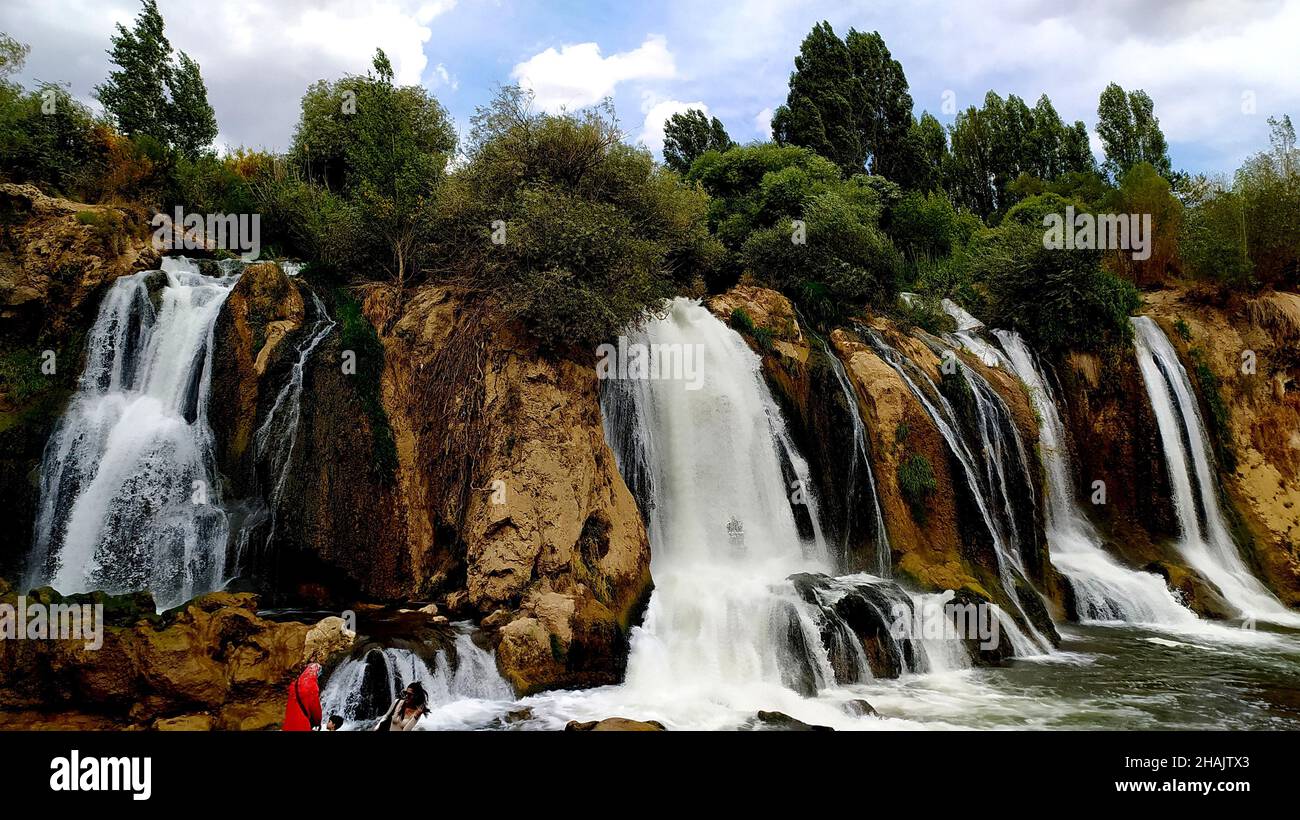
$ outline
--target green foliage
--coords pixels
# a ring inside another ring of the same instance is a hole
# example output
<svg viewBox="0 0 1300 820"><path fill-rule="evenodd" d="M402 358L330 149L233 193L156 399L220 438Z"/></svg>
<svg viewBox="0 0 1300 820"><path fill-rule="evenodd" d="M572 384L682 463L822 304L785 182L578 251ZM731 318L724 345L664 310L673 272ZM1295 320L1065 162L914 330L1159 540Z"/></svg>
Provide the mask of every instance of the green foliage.
<svg viewBox="0 0 1300 820"><path fill-rule="evenodd" d="M735 307L731 314L731 326L738 332L754 339L760 349L766 352L772 350L773 331L764 327L757 327L748 312L742 307Z"/></svg>
<svg viewBox="0 0 1300 820"><path fill-rule="evenodd" d="M955 202L988 220L1008 210L1024 192L1015 185L1023 175L1047 182L1068 174L1086 174L1093 170L1093 162L1087 144L1086 126L1080 121L1069 127L1064 125L1045 94L1032 110L1015 94L1004 99L990 90L986 95L982 109L972 106L958 114L951 130L951 153L942 177Z"/></svg>
<svg viewBox="0 0 1300 820"><path fill-rule="evenodd" d="M193 157L210 146L217 133L217 125L197 63L183 52L175 56L164 30L164 22L155 0L142 0L142 9L131 30L119 23L111 41L110 58L116 67L105 82L96 88L96 96L123 134L133 138L146 135L186 156Z"/></svg>
<svg viewBox="0 0 1300 820"><path fill-rule="evenodd" d="M1194 179L1188 186L1186 216L1179 248L1185 271L1195 277L1245 289L1268 285L1289 289L1300 288L1300 223L1293 216L1300 208L1300 151L1290 117L1269 117L1270 148L1249 158L1229 182Z"/></svg>
<svg viewBox="0 0 1300 820"><path fill-rule="evenodd" d="M923 523L928 514L928 501L938 488L932 465L929 459L924 454L913 454L900 462L897 468L897 480L902 495L915 519Z"/></svg>
<svg viewBox="0 0 1300 820"><path fill-rule="evenodd" d="M878 32L864 33L851 29L843 41L836 35L828 22L818 23L803 41L790 78L787 102L775 111L772 122L773 136L778 144L806 147L834 162L846 177L869 170L872 174L896 178L909 166L909 133L913 124L911 98L903 69L890 53Z"/></svg>
<svg viewBox="0 0 1300 820"><path fill-rule="evenodd" d="M734 146L722 123L715 117L709 119L700 109L691 109L683 113L675 113L665 122L663 155L666 166L682 175L686 175L694 161L707 150L723 152Z"/></svg>
<svg viewBox="0 0 1300 820"><path fill-rule="evenodd" d="M782 290L821 318L833 318L868 302L887 302L895 291L900 258L889 239L879 227L883 197L896 195L898 187L879 178L859 175L843 181L834 165L806 148L762 144L735 148L724 153L706 152L693 166L689 177L712 196L708 213L710 226L730 251L729 274L714 284L726 287L745 268L766 285ZM798 230L793 220L803 220L804 228Z"/></svg>
<svg viewBox="0 0 1300 820"><path fill-rule="evenodd" d="M42 373L40 351L32 346L22 347L8 346L0 352L0 380L6 400L13 405L22 405L48 387L51 379Z"/></svg>
<svg viewBox="0 0 1300 820"><path fill-rule="evenodd" d="M1178 316L1174 321L1174 328L1179 337L1185 342L1190 342L1192 337L1191 329L1185 320Z"/></svg>
<svg viewBox="0 0 1300 820"><path fill-rule="evenodd" d="M340 328L340 349L353 351L356 355L357 372L350 377L368 419L372 434L372 462L377 474L384 479L394 476L398 461L392 429L381 399L380 386L384 357L384 349L374 328L362 312L359 303L342 287L334 291L335 316ZM305 277L316 279L320 275L310 267L302 272ZM331 278L327 273L323 278Z"/></svg>
<svg viewBox="0 0 1300 820"><path fill-rule="evenodd" d="M19 42L4 32L0 32L0 82L4 81L22 68L30 51L30 46Z"/></svg>
<svg viewBox="0 0 1300 820"><path fill-rule="evenodd" d="M1135 260L1129 251L1114 251L1107 256L1107 263L1114 271L1141 286L1162 285L1169 274L1175 271L1179 263L1179 244L1184 218L1184 206L1173 194L1170 182L1163 178L1150 163L1143 161L1133 165L1123 174L1118 188L1113 190L1104 198L1100 208L1103 213L1151 215L1150 257L1144 260Z"/></svg>
<svg viewBox="0 0 1300 820"><path fill-rule="evenodd" d="M1140 89L1127 94L1117 83L1110 83L1099 97L1097 131L1104 145L1107 169L1114 179L1119 179L1134 166L1142 162L1150 163L1161 177L1169 180L1173 175L1165 138L1154 113L1154 103L1146 93Z"/></svg>
<svg viewBox="0 0 1300 820"><path fill-rule="evenodd" d="M437 227L440 267L468 284L494 292L511 315L520 316L543 341L556 345L593 345L606 340L718 263L723 250L708 233L705 221L707 196L652 160L648 152L626 145L611 110L604 106L555 116L533 112L530 95L518 88L508 88L475 115L466 165L448 180L440 200Z"/></svg>
<svg viewBox="0 0 1300 820"><path fill-rule="evenodd" d="M305 95L290 154L291 171L266 186L264 196L286 215L287 229L322 260L340 268L390 280L402 288L428 274L437 191L456 143L454 128L443 106L421 86L393 86L392 64L380 49L373 60L374 73L313 84Z"/></svg>
<svg viewBox="0 0 1300 820"><path fill-rule="evenodd" d="M1230 413L1223 399L1220 381L1207 362L1204 353L1197 348L1191 348L1189 352L1201 397L1209 411L1209 425L1216 455L1223 469L1231 472L1236 470L1236 459L1230 424Z"/></svg>
<svg viewBox="0 0 1300 820"><path fill-rule="evenodd" d="M1132 334L1128 318L1141 304L1135 286L1101 268L1101 251L1052 249L1044 248L1042 227L1023 225L1012 221L977 238L970 255L971 277L986 295L982 318L991 325L1016 329L1041 350L1093 349L1126 342Z"/></svg>
<svg viewBox="0 0 1300 820"><path fill-rule="evenodd" d="M61 194L70 194L81 190L101 165L103 149L95 122L89 110L72 98L63 86L47 83L28 93L12 83L0 82L0 171L15 181L40 183Z"/></svg>

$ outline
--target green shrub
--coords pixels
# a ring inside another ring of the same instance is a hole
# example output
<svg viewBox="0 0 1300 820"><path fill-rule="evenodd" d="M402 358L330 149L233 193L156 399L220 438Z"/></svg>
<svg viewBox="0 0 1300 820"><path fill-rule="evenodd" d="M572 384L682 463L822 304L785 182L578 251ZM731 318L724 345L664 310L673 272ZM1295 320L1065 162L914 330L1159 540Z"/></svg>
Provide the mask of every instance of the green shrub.
<svg viewBox="0 0 1300 820"><path fill-rule="evenodd" d="M934 335L956 331L956 321L943 309L940 297L929 294L915 294L909 298L900 298L895 309L894 317L901 328L906 330L916 326Z"/></svg>
<svg viewBox="0 0 1300 820"><path fill-rule="evenodd" d="M923 523L928 513L928 501L937 489L937 484L931 463L924 454L914 454L899 463L897 470L897 478L900 490L913 515L919 521Z"/></svg>
<svg viewBox="0 0 1300 820"><path fill-rule="evenodd" d="M1221 466L1229 472L1235 471L1236 461L1230 426L1230 412L1222 396L1220 381L1207 362L1204 353L1197 348L1191 348L1189 352L1201 396L1209 412L1208 420L1214 449Z"/></svg>
<svg viewBox="0 0 1300 820"><path fill-rule="evenodd" d="M375 329L361 311L360 305L346 290L339 288L334 293L335 310L340 329L340 345L343 350L352 350L356 355L357 372L351 379L368 419L373 438L372 448L374 465L381 479L391 479L398 465L395 441L388 417L382 403L380 388L383 369L384 351Z"/></svg>

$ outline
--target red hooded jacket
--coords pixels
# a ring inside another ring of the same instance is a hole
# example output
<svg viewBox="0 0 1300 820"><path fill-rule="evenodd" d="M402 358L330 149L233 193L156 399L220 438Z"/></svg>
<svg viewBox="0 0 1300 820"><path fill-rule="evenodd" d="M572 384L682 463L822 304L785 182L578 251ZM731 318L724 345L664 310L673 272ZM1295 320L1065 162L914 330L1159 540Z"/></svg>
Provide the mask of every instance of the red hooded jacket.
<svg viewBox="0 0 1300 820"><path fill-rule="evenodd" d="M309 731L321 724L322 711L319 694L318 679L321 667L318 663L310 663L288 689L288 697L282 731Z"/></svg>

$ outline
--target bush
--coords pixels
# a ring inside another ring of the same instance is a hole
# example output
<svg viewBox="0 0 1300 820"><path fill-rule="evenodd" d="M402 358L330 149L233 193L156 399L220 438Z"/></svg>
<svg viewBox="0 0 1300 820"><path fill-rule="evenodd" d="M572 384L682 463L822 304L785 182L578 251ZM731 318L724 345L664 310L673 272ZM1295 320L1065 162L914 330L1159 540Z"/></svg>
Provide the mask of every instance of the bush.
<svg viewBox="0 0 1300 820"><path fill-rule="evenodd" d="M1142 303L1134 285L1102 269L1100 251L1044 249L1041 229L1007 223L981 240L971 254L972 276L986 294L982 317L991 325L1017 330L1041 350L1096 350L1111 345L1128 343L1132 332L1128 318Z"/></svg>
<svg viewBox="0 0 1300 820"><path fill-rule="evenodd" d="M593 346L612 337L713 266L723 249L708 234L705 222L707 198L699 189L682 183L675 173L656 165L646 151L625 145L611 110L603 107L558 115L534 113L527 93L511 87L475 116L467 164L449 178L440 196L436 230L438 267L445 278L492 294L510 315L520 317L540 340L551 346ZM491 240L498 227L501 243Z"/></svg>
<svg viewBox="0 0 1300 820"><path fill-rule="evenodd" d="M14 84L0 81L0 172L14 181L36 183L59 195L69 196L79 194L102 163L100 134L89 110L72 98L64 87L48 82L29 92Z"/></svg>
<svg viewBox="0 0 1300 820"><path fill-rule="evenodd" d="M928 501L937 489L937 484L931 463L924 454L914 454L899 463L897 470L897 478L901 494L908 505L914 518L923 523L928 514Z"/></svg>
<svg viewBox="0 0 1300 820"><path fill-rule="evenodd" d="M932 334L939 335L957 330L956 321L943 309L940 297L932 294L915 294L909 299L900 298L895 309L894 318L901 329L906 330L914 327L918 327Z"/></svg>

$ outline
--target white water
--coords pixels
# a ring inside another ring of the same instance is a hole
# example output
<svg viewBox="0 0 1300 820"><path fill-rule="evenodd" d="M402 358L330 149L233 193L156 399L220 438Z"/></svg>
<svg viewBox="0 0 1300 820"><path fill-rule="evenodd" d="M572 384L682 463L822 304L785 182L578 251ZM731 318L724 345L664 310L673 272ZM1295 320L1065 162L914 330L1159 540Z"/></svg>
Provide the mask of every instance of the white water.
<svg viewBox="0 0 1300 820"><path fill-rule="evenodd" d="M212 434L207 419L214 322L237 277L212 278L201 275L188 259L166 258L161 273L147 271L117 280L104 300L88 338L87 362L78 391L47 445L41 468L41 493L30 570L33 583L49 583L65 594L99 588L113 593L149 588L162 608L219 586L223 579L228 526L215 477ZM150 299L149 281L158 275L167 278L156 311Z"/></svg>
<svg viewBox="0 0 1300 820"><path fill-rule="evenodd" d="M312 354L336 326L318 295L312 290L311 297L315 319L311 330L300 344L288 379L278 393L268 413L253 437L256 475L265 469L272 485L263 491L265 506L249 519L239 534L237 553L239 570L248 569L250 542L254 528L266 521L267 533L260 541L266 547L272 547L278 521L278 511L298 433L305 368Z"/></svg>
<svg viewBox="0 0 1300 820"><path fill-rule="evenodd" d="M1225 599L1245 617L1300 627L1300 614L1285 608L1245 566L1225 521L1220 503L1209 443L1189 378L1168 338L1150 317L1141 316L1132 318L1138 363L1157 422L1172 487L1172 499L1182 533L1177 547L1186 561L1220 589Z"/></svg>
<svg viewBox="0 0 1300 820"><path fill-rule="evenodd" d="M889 577L891 573L891 549L875 482L875 478L866 441L866 434L857 397L842 363L828 346L827 356L845 399L852 420L854 444L849 474L846 483L849 493L846 499L843 554L841 560L848 559L849 540L852 530L854 494L858 485L857 470L862 469L865 473L862 483L869 493L874 531L874 545L876 556L876 572L883 577Z"/></svg>
<svg viewBox="0 0 1300 820"><path fill-rule="evenodd" d="M1004 350L1009 367L1026 386L1039 420L1039 454L1046 474L1045 527L1053 564L1067 577L1073 588L1078 618L1087 621L1121 621L1187 625L1197 620L1195 615L1179 603L1162 578L1152 573L1136 571L1121 565L1102 550L1100 537L1077 505L1064 426L1050 387L1040 371L1033 354L1018 333L993 330Z"/></svg>
<svg viewBox="0 0 1300 820"><path fill-rule="evenodd" d="M897 373L921 404L961 466L974 500L992 540L1001 580L1008 596L1018 604L1017 576L1025 579L1024 567L1019 552L1005 541L1003 526L993 513L991 492L980 480L975 457L956 428L956 412L927 374L891 346L873 329L862 327L880 357ZM1051 654L1051 643L1034 628L1021 607L1021 613L1031 632L1034 654ZM985 464L987 480L995 483L1005 503L1009 504L1009 495L1004 481L998 481L1000 465ZM981 434L987 446L994 446L992 453L1002 446L996 438L990 440L982 424ZM984 395L977 406L984 417L988 402ZM976 379L967 378L973 391L977 391ZM969 375L969 369L958 361L963 375ZM985 457L986 462L1003 460ZM928 389L923 389L917 379L924 383Z"/></svg>
<svg viewBox="0 0 1300 820"><path fill-rule="evenodd" d="M498 714L515 699L512 688L498 673L494 654L478 647L471 638L472 625L457 622L454 657L443 649L438 651L431 666L416 652L403 647L372 648L364 655L343 661L330 674L321 693L322 719L336 714L344 718L344 729L371 729L404 688L414 682L420 682L428 696L429 715L421 720L419 728L427 730L477 728ZM371 685L367 686L368 665Z"/></svg>
<svg viewBox="0 0 1300 820"><path fill-rule="evenodd" d="M785 579L794 572L829 572L826 546L819 533L812 541L801 540L778 453L785 438L783 425L760 373L760 360L742 339L696 302L675 299L666 318L649 323L643 332L645 344L701 345L703 388L691 391L683 381L647 381L639 409L656 458L650 465L656 496L649 523L655 589L643 627L637 632L627 674L627 687L652 697L683 688L710 690L725 698L728 688L758 682L781 687L793 672L780 663L788 612L806 609ZM735 555L725 527L733 517L744 527L744 556ZM815 504L805 467L794 457L806 502ZM816 635L813 619L804 617L800 624L810 636Z"/></svg>

